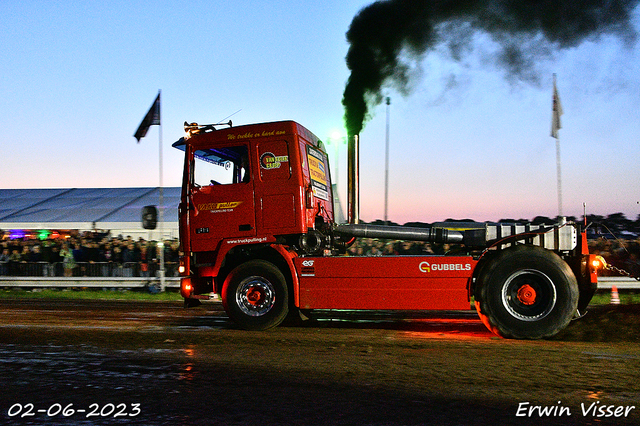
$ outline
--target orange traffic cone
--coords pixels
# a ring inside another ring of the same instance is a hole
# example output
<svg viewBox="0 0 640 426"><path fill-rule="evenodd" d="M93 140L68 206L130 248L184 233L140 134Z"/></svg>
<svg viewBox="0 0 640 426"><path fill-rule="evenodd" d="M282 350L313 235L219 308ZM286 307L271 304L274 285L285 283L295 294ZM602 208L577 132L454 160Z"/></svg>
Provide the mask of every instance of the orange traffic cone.
<svg viewBox="0 0 640 426"><path fill-rule="evenodd" d="M610 304L618 305L620 304L620 300L618 291L617 286L613 285L612 287L611 298Z"/></svg>

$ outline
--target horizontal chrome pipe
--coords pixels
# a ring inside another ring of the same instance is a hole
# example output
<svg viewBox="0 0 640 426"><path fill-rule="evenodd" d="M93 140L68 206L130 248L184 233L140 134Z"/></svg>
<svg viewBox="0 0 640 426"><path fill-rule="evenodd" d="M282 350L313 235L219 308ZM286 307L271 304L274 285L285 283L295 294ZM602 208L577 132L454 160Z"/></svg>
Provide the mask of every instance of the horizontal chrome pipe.
<svg viewBox="0 0 640 426"><path fill-rule="evenodd" d="M464 233L443 228L423 228L392 226L369 225L363 224L343 224L335 226L334 231L340 234L363 238L373 238L403 240L420 241L440 243L462 243L464 238Z"/></svg>

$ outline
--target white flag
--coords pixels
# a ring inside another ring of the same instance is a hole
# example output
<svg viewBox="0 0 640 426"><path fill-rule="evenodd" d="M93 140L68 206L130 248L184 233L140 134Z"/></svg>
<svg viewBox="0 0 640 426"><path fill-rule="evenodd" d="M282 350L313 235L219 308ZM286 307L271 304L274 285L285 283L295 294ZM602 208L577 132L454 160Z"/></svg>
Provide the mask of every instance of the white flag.
<svg viewBox="0 0 640 426"><path fill-rule="evenodd" d="M554 74L553 91L553 104L552 106L553 110L551 132L551 136L557 139L558 137L558 131L561 127L561 116L563 112L558 92L556 85L555 75Z"/></svg>

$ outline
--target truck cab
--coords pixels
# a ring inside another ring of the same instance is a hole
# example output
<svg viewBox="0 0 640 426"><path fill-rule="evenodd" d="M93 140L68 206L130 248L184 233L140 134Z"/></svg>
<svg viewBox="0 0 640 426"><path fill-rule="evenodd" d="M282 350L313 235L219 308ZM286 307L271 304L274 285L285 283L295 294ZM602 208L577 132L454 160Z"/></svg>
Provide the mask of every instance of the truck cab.
<svg viewBox="0 0 640 426"><path fill-rule="evenodd" d="M217 129L213 126L201 126L185 123L186 136L172 145L185 151L185 157L180 212L180 233L183 256L183 269L190 271L190 277L216 277L221 267L229 264L228 254L242 251L233 249L241 247L245 250L259 250L276 241L291 247L303 247L312 252L320 250L321 242L315 230L334 222L333 197L327 155L321 141L304 127L292 121L283 121ZM213 280L191 279L190 293L183 290L184 297L216 291Z"/></svg>

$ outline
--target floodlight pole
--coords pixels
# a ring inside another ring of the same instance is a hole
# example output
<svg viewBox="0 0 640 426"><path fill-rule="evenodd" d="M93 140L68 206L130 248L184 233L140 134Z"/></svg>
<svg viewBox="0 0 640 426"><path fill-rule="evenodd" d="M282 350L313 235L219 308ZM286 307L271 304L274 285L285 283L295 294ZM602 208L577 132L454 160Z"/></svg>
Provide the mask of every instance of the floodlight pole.
<svg viewBox="0 0 640 426"><path fill-rule="evenodd" d="M389 166L389 146L390 106L390 97L386 97L386 127L385 150L385 185L384 208L384 220L386 225L388 225L388 188Z"/></svg>

